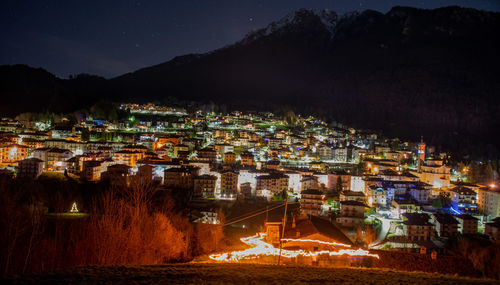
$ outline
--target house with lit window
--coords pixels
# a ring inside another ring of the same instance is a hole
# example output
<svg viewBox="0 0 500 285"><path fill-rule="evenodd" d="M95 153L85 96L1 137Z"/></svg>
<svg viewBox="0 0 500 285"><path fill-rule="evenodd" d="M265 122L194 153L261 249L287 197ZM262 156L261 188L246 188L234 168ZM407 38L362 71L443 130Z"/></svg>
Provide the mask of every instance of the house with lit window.
<svg viewBox="0 0 500 285"><path fill-rule="evenodd" d="M16 163L19 161L27 158L29 149L27 146L15 144L9 144L5 145L0 145L0 164L9 164Z"/></svg>
<svg viewBox="0 0 500 285"><path fill-rule="evenodd" d="M215 176L206 174L206 175L197 176L193 178L194 192L194 196L199 198L203 197L204 198L214 198L217 179L219 179Z"/></svg>
<svg viewBox="0 0 500 285"><path fill-rule="evenodd" d="M477 202L479 212L488 217L493 218L500 216L500 188L494 184L489 187L482 187L478 189Z"/></svg>
<svg viewBox="0 0 500 285"><path fill-rule="evenodd" d="M224 199L234 199L237 197L238 185L238 181L239 173L236 171L229 169L225 170L223 170L220 174L220 197Z"/></svg>
<svg viewBox="0 0 500 285"><path fill-rule="evenodd" d="M478 231L478 219L468 214L462 214L454 216L459 223L458 226L458 231L462 234L476 234Z"/></svg>
<svg viewBox="0 0 500 285"><path fill-rule="evenodd" d="M458 232L458 228L459 222L455 219L453 215L449 214L439 213L435 213L431 215L431 223L435 225L435 229L439 237L453 237L457 236Z"/></svg>
<svg viewBox="0 0 500 285"><path fill-rule="evenodd" d="M332 171L328 173L328 178L327 176L328 182L328 189L335 189L339 188L343 190L350 190L351 188L351 174L345 171L338 170L336 171ZM341 186L336 184L341 183Z"/></svg>
<svg viewBox="0 0 500 285"><path fill-rule="evenodd" d="M234 165L236 162L236 154L233 152L226 152L228 153L224 153L223 158L223 163L227 165Z"/></svg>
<svg viewBox="0 0 500 285"><path fill-rule="evenodd" d="M210 163L212 163L216 161L217 153L215 150L209 148L205 148L197 151L197 159L201 161L206 161Z"/></svg>
<svg viewBox="0 0 500 285"><path fill-rule="evenodd" d="M365 202L365 194L364 196L363 192L355 191L345 190L340 192L340 197L339 197L341 202L344 201L357 201L363 203Z"/></svg>
<svg viewBox="0 0 500 285"><path fill-rule="evenodd" d="M42 148L36 149L33 153L33 157L44 161L44 169L48 171L62 171L67 169L67 164L66 166L68 160L73 157L73 153L69 150L65 149L53 148Z"/></svg>
<svg viewBox="0 0 500 285"><path fill-rule="evenodd" d="M102 161L98 161L92 160L94 161L84 161L83 163L83 167L82 171L81 176L88 181L99 181L101 177L101 173L103 172L102 164L104 163Z"/></svg>
<svg viewBox="0 0 500 285"><path fill-rule="evenodd" d="M183 167L179 167L177 168L169 168L164 171L164 184L166 187L177 188L188 189L193 187L193 178L199 174L199 168Z"/></svg>
<svg viewBox="0 0 500 285"><path fill-rule="evenodd" d="M368 206L373 207L386 207L387 205L387 193L385 189L380 187L378 187L375 185L370 185L372 186L368 187L366 201L367 199Z"/></svg>
<svg viewBox="0 0 500 285"><path fill-rule="evenodd" d="M325 197L324 193L315 189L309 189L301 191L300 211L302 215L313 216L321 216L321 208L324 202Z"/></svg>
<svg viewBox="0 0 500 285"><path fill-rule="evenodd" d="M430 218L428 214L422 213L402 213L403 221L403 232L405 236L408 241L430 241L433 235L434 231L434 225L429 222Z"/></svg>
<svg viewBox="0 0 500 285"><path fill-rule="evenodd" d="M472 189L462 186L458 186L450 189L450 197L452 205L452 209L460 213L470 214L474 214L478 212L477 198L477 194Z"/></svg>
<svg viewBox="0 0 500 285"><path fill-rule="evenodd" d="M353 227L357 226L364 225L365 215L365 209L368 207L363 203L358 201L354 201L341 201L340 204L341 216L336 218L336 222L340 225L344 227Z"/></svg>
<svg viewBox="0 0 500 285"><path fill-rule="evenodd" d="M247 151L245 152L243 152L240 156L240 164L242 165L249 166L253 166L254 164L254 158L253 154Z"/></svg>
<svg viewBox="0 0 500 285"><path fill-rule="evenodd" d="M136 167L138 161L144 158L144 156L145 152L134 150L127 150L123 149L125 150L118 151L114 153L113 160L118 164L124 164L134 168Z"/></svg>
<svg viewBox="0 0 500 285"><path fill-rule="evenodd" d="M310 175L304 175L301 180L301 189L304 190L310 189L314 189L318 190L319 188L319 186L318 177Z"/></svg>
<svg viewBox="0 0 500 285"><path fill-rule="evenodd" d="M267 175L263 175L256 177L256 195L260 197L264 197L269 198L273 195L283 191L287 191L288 189L289 179L287 175L278 172L274 172Z"/></svg>
<svg viewBox="0 0 500 285"><path fill-rule="evenodd" d="M395 195L395 198L392 200L391 205L391 211L394 216L399 218L400 217L406 213L416 213L420 211L421 207L419 203L409 195L407 194L403 194L399 195Z"/></svg>
<svg viewBox="0 0 500 285"><path fill-rule="evenodd" d="M73 154L78 155L80 155L86 152L86 144L84 143L69 140L63 139L48 139L43 142L43 146L47 148L54 148L65 149L70 150Z"/></svg>
<svg viewBox="0 0 500 285"><path fill-rule="evenodd" d="M451 168L443 164L443 160L433 160L429 161L422 165L420 171L412 171L411 173L416 176L419 177L420 181L424 182L428 184L432 185L433 188L437 188L450 187L450 182Z"/></svg>

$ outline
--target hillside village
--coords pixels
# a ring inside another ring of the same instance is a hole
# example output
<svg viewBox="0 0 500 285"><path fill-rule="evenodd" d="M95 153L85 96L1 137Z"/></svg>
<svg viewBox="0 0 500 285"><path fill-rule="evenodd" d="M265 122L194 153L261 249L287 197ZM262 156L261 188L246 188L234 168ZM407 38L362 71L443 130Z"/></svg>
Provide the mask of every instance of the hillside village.
<svg viewBox="0 0 500 285"><path fill-rule="evenodd" d="M106 181L112 185L127 185L133 180L156 185L161 189L178 193L186 202L184 211L193 223L223 224L219 209L252 205L282 205L285 201L296 206L294 213L288 217L290 235L304 237L306 230L299 230L301 224L313 229L309 234L329 236L328 229L341 231L348 242L363 244L372 248L430 253L445 253L448 239L467 234L494 241L500 241L500 189L493 179L479 183L470 182L470 166L448 165L450 156L425 143L424 137L418 143L385 138L376 133L358 130L338 124L332 125L314 117L303 117L290 114L283 116L260 112L232 112L227 114L202 111L188 112L184 109L148 104L121 104L118 109L127 116L123 119L107 120L89 115L78 120L65 116L45 120L27 116L0 120L0 173L16 179L33 180L49 173L92 184ZM233 227L255 226L244 222L232 223ZM72 207L75 201L68 201L68 212ZM83 212L86 206L79 203L78 208ZM50 205L42 205L50 212ZM331 240L339 240L338 235Z"/></svg>

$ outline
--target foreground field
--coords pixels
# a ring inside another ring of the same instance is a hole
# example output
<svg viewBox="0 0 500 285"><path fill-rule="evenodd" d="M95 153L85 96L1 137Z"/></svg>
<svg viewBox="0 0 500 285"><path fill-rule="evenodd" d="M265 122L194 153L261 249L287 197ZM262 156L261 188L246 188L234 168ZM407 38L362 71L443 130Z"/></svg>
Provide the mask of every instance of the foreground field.
<svg viewBox="0 0 500 285"><path fill-rule="evenodd" d="M189 264L172 264L153 266L85 267L71 270L27 276L6 280L14 284L75 284L111 283L134 284L195 284L220 284L229 283L246 284L251 283L255 284L268 283L325 283L358 284L480 284L496 284L495 281L488 280L474 279L427 273L414 273L375 269L335 268L323 268L284 266L241 264L219 264L191 263Z"/></svg>

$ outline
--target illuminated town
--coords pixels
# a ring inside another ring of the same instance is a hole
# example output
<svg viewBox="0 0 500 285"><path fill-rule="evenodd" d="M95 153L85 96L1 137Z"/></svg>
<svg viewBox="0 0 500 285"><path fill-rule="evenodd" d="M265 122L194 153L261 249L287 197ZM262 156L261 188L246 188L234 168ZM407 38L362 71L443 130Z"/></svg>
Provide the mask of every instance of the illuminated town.
<svg viewBox="0 0 500 285"><path fill-rule="evenodd" d="M500 7L496 0L472 1L283 1L152 1L26 1L8 1L0 11L2 42L0 62L0 280L16 284L102 284L107 283L176 284L280 284L284 283L413 284L496 284L500 279L500 83L497 70L500 63Z"/></svg>
<svg viewBox="0 0 500 285"><path fill-rule="evenodd" d="M472 168L482 165L448 165L448 155L425 144L425 140L409 142L343 126L332 126L315 117L294 116L291 123L284 118L268 112L232 112L227 114L198 111L187 113L185 109L153 105L121 104L117 108L126 116L120 120L108 121L90 115L83 120L73 123L66 117L44 121L23 120L23 116L13 119L3 119L0 125L2 173L20 179L35 179L49 172L73 179L94 183L107 180L112 185L128 185L134 180L157 185L164 191L182 191L187 200L185 211L193 223L224 224L217 209L260 205L262 218L272 206L275 210L290 202L287 222L280 218L257 224L252 215L243 211L238 221L229 223L231 227L265 229L260 237L246 238L245 243L256 247L230 257L226 255L211 255L210 259L217 261L232 261L276 254L281 240L284 248L283 259L298 256L335 255L339 252L325 251L322 255L313 253L334 246L416 252L435 256L446 252L448 240L461 235L481 235L493 241L499 241L500 192L492 175L483 184L470 181ZM379 257L363 250L344 249L343 254ZM77 202L67 206L71 213L77 211ZM300 251L289 251L290 246Z"/></svg>

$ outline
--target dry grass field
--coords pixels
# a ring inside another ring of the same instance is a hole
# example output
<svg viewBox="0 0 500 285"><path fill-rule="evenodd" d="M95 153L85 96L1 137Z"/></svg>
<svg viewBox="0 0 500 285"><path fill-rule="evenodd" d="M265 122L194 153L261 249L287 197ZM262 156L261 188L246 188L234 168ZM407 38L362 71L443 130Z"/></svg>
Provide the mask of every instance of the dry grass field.
<svg viewBox="0 0 500 285"><path fill-rule="evenodd" d="M416 272L405 272L383 269L331 268L241 264L184 263L186 264L170 264L151 266L119 266L97 267L85 267L36 275L29 275L3 280L11 284L131 284L261 284L305 283L366 284L498 284L498 281L467 278L455 276Z"/></svg>

